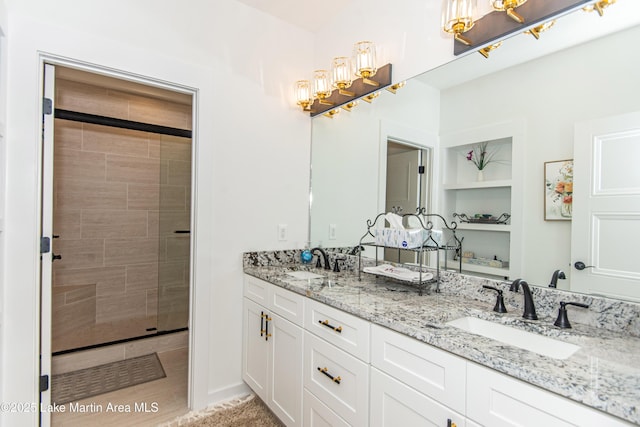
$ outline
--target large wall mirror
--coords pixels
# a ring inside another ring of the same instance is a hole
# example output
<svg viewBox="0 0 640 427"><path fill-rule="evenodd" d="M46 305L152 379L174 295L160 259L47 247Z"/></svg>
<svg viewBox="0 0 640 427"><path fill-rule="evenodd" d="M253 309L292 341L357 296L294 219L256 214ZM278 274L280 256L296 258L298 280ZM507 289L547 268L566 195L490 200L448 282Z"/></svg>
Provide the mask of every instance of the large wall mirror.
<svg viewBox="0 0 640 427"><path fill-rule="evenodd" d="M561 268L568 278L558 281L558 288L573 290L571 277L580 274L573 268L572 247L572 221L545 221L545 163L574 158L574 143L576 124L640 110L640 58L635 54L640 34L637 15L637 6L633 0L623 0L610 7L603 18L581 11L572 14L584 14L584 18L562 17L545 36L554 41L553 31L560 31L565 19L581 20L585 31L563 35L566 43L562 49L508 67L498 66L500 50L495 52L495 64L474 53L407 81L406 86L395 94L382 90L380 96L370 104L363 103L351 112L344 111L332 119L320 116L313 120L311 179L310 242L328 247L355 246L366 229L366 222L385 210L386 172L392 143L429 153L427 189L423 189L425 204L431 212L443 214L443 175L448 166L442 159L441 139L449 134L503 122L517 122L523 125L523 138L517 152L518 169L513 172L519 199L517 224L519 236L517 246L511 249L520 264L514 274L536 285L547 286L554 271ZM632 243L622 245L619 253L609 255L629 264L633 254L630 245L640 237L627 234L618 237ZM608 30L594 39L591 26L598 25L596 19L607 20ZM628 170L630 180L638 180L630 171L636 167L632 158L619 168L621 174ZM633 297L621 296L612 291L607 295L626 299L640 300L640 290ZM623 230L613 227L613 234Z"/></svg>

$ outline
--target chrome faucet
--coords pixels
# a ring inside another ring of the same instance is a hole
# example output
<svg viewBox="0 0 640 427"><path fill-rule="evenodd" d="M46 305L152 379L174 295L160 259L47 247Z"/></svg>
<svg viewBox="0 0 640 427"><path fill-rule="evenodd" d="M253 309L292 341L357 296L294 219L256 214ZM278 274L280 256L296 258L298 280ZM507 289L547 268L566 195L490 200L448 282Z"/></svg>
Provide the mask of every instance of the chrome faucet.
<svg viewBox="0 0 640 427"><path fill-rule="evenodd" d="M527 282L521 279L517 279L512 282L509 290L514 292L518 292L520 286L522 286L524 297L524 312L522 317L529 320L537 320L538 318L536 313L531 291Z"/></svg>
<svg viewBox="0 0 640 427"><path fill-rule="evenodd" d="M566 279L566 277L565 273L561 270L555 270L552 276L551 281L548 287L557 288L557 283L558 279Z"/></svg>
<svg viewBox="0 0 640 427"><path fill-rule="evenodd" d="M313 255L315 251L319 251L324 261L324 269L329 270L331 269L330 264L328 257L326 253L323 249L319 247L316 247L310 250ZM322 268L322 265L321 260L319 255L317 260L316 267L318 268Z"/></svg>

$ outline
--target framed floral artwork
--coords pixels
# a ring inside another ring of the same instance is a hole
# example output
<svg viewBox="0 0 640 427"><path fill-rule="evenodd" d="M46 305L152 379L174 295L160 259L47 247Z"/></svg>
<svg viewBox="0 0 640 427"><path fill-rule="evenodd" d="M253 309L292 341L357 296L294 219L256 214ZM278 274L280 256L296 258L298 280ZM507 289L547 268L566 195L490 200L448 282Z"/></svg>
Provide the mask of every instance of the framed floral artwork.
<svg viewBox="0 0 640 427"><path fill-rule="evenodd" d="M544 207L544 219L547 221L560 220L571 220L572 216L573 188L573 159L565 160L545 162L544 167L545 190Z"/></svg>

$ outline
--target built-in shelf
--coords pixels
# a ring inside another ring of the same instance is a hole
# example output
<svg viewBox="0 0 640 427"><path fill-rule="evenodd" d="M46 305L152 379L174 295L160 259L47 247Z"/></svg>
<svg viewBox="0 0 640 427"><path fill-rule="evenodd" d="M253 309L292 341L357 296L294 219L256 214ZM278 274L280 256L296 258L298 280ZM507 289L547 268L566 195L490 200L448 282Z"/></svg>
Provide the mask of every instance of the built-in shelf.
<svg viewBox="0 0 640 427"><path fill-rule="evenodd" d="M507 224L492 224L470 223L465 223L457 222L457 230L471 230L486 231L511 232L511 225Z"/></svg>
<svg viewBox="0 0 640 427"><path fill-rule="evenodd" d="M493 180L489 181L465 182L451 184L446 184L443 186L444 190L452 190L475 189L490 188L511 187L512 183L512 180Z"/></svg>
<svg viewBox="0 0 640 427"><path fill-rule="evenodd" d="M479 265L466 263L462 262L462 273L469 272L478 273L486 275L496 276L503 277L510 277L510 268L501 268ZM459 261L453 260L447 260L447 270L453 270L457 271ZM444 267L444 262L441 262L441 266Z"/></svg>

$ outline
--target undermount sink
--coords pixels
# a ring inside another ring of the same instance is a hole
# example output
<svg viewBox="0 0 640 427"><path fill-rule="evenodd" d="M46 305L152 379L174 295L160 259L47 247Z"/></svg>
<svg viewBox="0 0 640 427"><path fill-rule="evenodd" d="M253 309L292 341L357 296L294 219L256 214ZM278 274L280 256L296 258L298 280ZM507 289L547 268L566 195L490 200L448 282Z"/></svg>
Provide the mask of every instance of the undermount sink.
<svg viewBox="0 0 640 427"><path fill-rule="evenodd" d="M462 317L446 323L467 332L479 335L510 345L531 351L539 354L557 359L566 359L576 352L580 347L572 344L534 333L520 330L512 327L497 323L473 317Z"/></svg>
<svg viewBox="0 0 640 427"><path fill-rule="evenodd" d="M307 271L293 271L291 272L287 272L286 274L300 280L308 280L324 278L324 276L322 275Z"/></svg>

